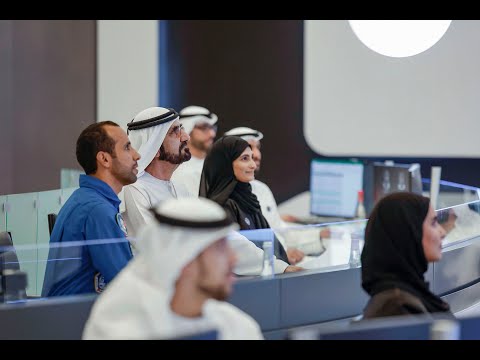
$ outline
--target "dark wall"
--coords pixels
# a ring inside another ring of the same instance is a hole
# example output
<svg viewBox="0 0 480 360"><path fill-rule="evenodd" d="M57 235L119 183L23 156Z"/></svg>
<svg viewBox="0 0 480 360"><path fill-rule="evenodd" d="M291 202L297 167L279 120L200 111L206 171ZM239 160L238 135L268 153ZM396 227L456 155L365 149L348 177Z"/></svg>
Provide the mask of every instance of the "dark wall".
<svg viewBox="0 0 480 360"><path fill-rule="evenodd" d="M3 20L0 23L0 113L0 190L0 194L5 194L11 191L13 182L12 169L12 136L13 132L12 123L12 96L11 92L12 84L12 29L11 22Z"/></svg>
<svg viewBox="0 0 480 360"><path fill-rule="evenodd" d="M60 188L60 168L80 168L75 158L75 143L82 129L96 120L96 25L94 20L31 21L15 21L0 21L0 103L1 109L0 128L0 166L2 173L0 180L0 194L20 193Z"/></svg>
<svg viewBox="0 0 480 360"><path fill-rule="evenodd" d="M167 95L161 98L160 104L172 106L177 109L190 105L205 106L219 116L219 135L236 126L248 126L263 132L262 149L263 161L259 179L268 183L279 202L309 188L309 161L313 154L304 141L302 123L303 93L303 21L169 21L163 28L167 32L163 58L168 54L166 76L163 93Z"/></svg>
<svg viewBox="0 0 480 360"><path fill-rule="evenodd" d="M203 105L219 115L219 134L233 127L248 126L262 131L266 137L262 141L263 164L259 179L268 183L276 197L277 202L281 202L300 192L307 190L309 185L309 162L316 154L307 146L303 134L303 20L249 21L175 21L161 21L160 61L161 65L160 105L173 107L179 110L186 105ZM432 165L442 166L442 179L480 187L480 159L408 159L390 158L398 162L421 162L423 177L430 177L430 169ZM455 146L456 139L452 138L452 143L445 146ZM379 158L368 160L385 160Z"/></svg>

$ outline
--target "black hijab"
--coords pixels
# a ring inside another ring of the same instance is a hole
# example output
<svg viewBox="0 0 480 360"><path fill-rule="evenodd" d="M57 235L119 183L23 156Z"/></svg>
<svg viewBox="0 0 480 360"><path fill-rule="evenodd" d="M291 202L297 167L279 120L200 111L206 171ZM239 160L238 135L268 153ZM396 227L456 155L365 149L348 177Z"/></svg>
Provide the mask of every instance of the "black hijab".
<svg viewBox="0 0 480 360"><path fill-rule="evenodd" d="M238 181L234 174L233 167L233 163L243 152L246 148L250 146L246 140L236 136L224 136L217 140L213 145L206 157L203 167L200 184L199 195L210 199L225 207L227 200L231 199L240 208L251 216L256 229L261 229L270 227L261 210L260 204L256 196L252 191L251 184Z"/></svg>
<svg viewBox="0 0 480 360"><path fill-rule="evenodd" d="M430 202L428 198L416 194L404 192L391 194L381 199L372 212L367 224L365 232L365 244L361 255L362 271L362 287L371 297L382 291L394 288L398 288L413 294L421 300L429 312L438 312L449 311L449 305L437 296L430 292L429 285L425 280L423 275L428 270L428 263L425 257L422 243L423 231L422 226L429 210Z"/></svg>

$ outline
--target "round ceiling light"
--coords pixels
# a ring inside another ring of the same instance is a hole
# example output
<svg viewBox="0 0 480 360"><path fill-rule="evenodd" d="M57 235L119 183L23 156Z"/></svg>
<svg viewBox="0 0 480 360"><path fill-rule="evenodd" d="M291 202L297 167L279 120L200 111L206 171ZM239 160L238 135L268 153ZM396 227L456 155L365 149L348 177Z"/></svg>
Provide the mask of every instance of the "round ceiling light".
<svg viewBox="0 0 480 360"><path fill-rule="evenodd" d="M451 24L451 20L349 20L349 23L354 33L361 41L365 45L372 50L383 55L391 57L406 57L418 54L430 48L441 39Z"/></svg>

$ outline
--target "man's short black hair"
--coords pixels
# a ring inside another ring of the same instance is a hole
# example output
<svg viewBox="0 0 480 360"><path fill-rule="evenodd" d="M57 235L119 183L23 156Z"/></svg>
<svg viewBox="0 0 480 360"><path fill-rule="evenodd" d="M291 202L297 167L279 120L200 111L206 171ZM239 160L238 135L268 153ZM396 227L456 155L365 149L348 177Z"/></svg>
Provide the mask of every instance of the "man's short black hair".
<svg viewBox="0 0 480 360"><path fill-rule="evenodd" d="M81 165L87 175L95 173L97 170L97 165L96 156L99 151L103 151L115 156L114 150L115 146L115 141L110 137L104 127L108 125L118 127L119 125L111 121L104 121L89 125L88 127L84 129L77 140L76 147L76 155L78 163Z"/></svg>

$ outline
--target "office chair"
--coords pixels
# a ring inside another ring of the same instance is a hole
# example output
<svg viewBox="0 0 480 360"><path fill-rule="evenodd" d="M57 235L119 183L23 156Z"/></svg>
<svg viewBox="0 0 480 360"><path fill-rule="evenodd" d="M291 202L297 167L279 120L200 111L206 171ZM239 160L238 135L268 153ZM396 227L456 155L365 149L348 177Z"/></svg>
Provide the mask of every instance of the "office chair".
<svg viewBox="0 0 480 360"><path fill-rule="evenodd" d="M18 259L16 252L13 247L13 244L11 236L9 232L0 232L0 272L5 269L20 270Z"/></svg>
<svg viewBox="0 0 480 360"><path fill-rule="evenodd" d="M26 292L27 282L27 274L20 270L19 262L16 251L13 246L13 241L9 232L0 232L0 303L5 301L14 300L22 300L27 298Z"/></svg>
<svg viewBox="0 0 480 360"><path fill-rule="evenodd" d="M47 215L48 219L48 223L49 231L50 236L51 236L53 229L54 226L56 221L57 215L58 214L52 213L51 213Z"/></svg>

